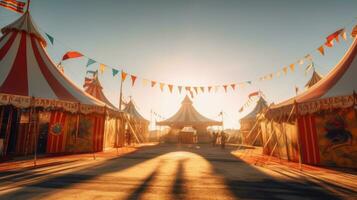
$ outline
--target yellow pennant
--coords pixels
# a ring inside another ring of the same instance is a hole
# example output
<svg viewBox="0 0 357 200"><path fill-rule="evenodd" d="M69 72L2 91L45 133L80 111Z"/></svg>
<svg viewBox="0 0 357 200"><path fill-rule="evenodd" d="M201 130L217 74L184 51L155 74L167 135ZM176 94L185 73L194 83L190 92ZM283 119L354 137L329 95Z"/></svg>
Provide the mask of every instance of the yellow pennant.
<svg viewBox="0 0 357 200"><path fill-rule="evenodd" d="M149 82L149 80L145 79L143 79L142 82L143 86L147 86Z"/></svg>
<svg viewBox="0 0 357 200"><path fill-rule="evenodd" d="M161 92L163 92L165 84L163 83L159 83L159 85Z"/></svg>
<svg viewBox="0 0 357 200"><path fill-rule="evenodd" d="M102 75L104 73L106 66L104 64L100 64L99 69L99 70L101 73Z"/></svg>
<svg viewBox="0 0 357 200"><path fill-rule="evenodd" d="M285 67L283 69L284 75L287 75L288 69L289 68Z"/></svg>

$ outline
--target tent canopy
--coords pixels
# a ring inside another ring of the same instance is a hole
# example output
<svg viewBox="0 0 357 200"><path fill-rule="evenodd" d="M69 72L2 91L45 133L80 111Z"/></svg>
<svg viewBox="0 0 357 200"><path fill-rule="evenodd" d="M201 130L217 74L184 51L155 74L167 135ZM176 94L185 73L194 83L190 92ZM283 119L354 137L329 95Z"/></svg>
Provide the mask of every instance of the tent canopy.
<svg viewBox="0 0 357 200"><path fill-rule="evenodd" d="M80 89L73 83L61 72L58 69L45 50L46 41L41 35L29 12L26 12L18 19L1 30L3 35L0 39L0 93L10 95L16 95L26 97L30 97L79 103L94 106L106 106L104 103L90 96Z"/></svg>
<svg viewBox="0 0 357 200"><path fill-rule="evenodd" d="M126 104L124 109L123 110L124 113L128 113L129 115L135 119L140 120L138 121L142 121L146 123L149 123L149 121L144 118L137 110L136 107L131 99L130 100L127 104Z"/></svg>
<svg viewBox="0 0 357 200"><path fill-rule="evenodd" d="M353 106L353 98L354 92L357 88L357 81L356 77L357 71L357 60L356 56L357 52L357 41L355 38L351 46L336 66L323 78L304 92L292 98L272 106L272 109L278 109L284 107L293 105L295 102L299 104L308 102L312 102L326 99L330 98L341 97L352 97L347 99L348 103L351 102ZM345 102L337 102L346 106L347 106ZM320 107L325 105L319 105Z"/></svg>
<svg viewBox="0 0 357 200"><path fill-rule="evenodd" d="M258 114L262 112L262 111L268 107L267 103L263 97L261 96L260 96L258 101L257 102L257 103L253 110L248 114L242 118L241 117L241 121L248 120L255 120L257 115Z"/></svg>
<svg viewBox="0 0 357 200"><path fill-rule="evenodd" d="M85 92L89 94L99 100L109 105L113 108L115 108L115 107L106 97L103 92L103 87L102 87L98 77L99 76L95 75L92 77L87 77L85 78L85 82L83 86L85 90Z"/></svg>
<svg viewBox="0 0 357 200"><path fill-rule="evenodd" d="M217 121L207 118L202 115L193 107L192 102L188 96L186 96L182 102L181 108L178 111L178 112L168 119L160 122L157 122L157 125L170 126L174 127L195 126L221 126L222 122Z"/></svg>

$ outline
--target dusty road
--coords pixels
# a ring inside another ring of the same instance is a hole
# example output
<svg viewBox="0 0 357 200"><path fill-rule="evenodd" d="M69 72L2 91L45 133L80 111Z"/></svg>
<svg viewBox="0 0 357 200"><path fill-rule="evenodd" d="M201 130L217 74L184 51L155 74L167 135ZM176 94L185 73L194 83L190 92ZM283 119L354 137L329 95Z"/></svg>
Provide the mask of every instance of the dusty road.
<svg viewBox="0 0 357 200"><path fill-rule="evenodd" d="M257 199L338 199L342 196L349 199L357 198L356 191L338 186L333 183L324 183L330 187L325 187L307 176L293 172L284 172L267 168L252 166L238 159L230 154L231 149L223 150L204 145L199 148L183 146L182 147L162 145L153 147L145 147L134 153L119 158L109 159L84 160L64 162L33 169L0 172L0 199L22 199L132 199Z"/></svg>

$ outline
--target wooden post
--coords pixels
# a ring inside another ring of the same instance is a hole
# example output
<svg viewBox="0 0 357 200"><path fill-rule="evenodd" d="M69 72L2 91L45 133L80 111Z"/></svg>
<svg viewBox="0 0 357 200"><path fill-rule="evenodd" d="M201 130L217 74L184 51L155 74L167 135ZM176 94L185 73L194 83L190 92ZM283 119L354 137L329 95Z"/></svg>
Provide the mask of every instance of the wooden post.
<svg viewBox="0 0 357 200"><path fill-rule="evenodd" d="M296 130L297 136L297 141L299 156L298 155L299 161L299 169L302 170L302 154L301 149L300 138L300 134L298 126L299 126L298 121L299 113L298 108L298 104L295 99L294 104L296 108L295 110L296 114L295 112L296 118L296 126L297 132Z"/></svg>
<svg viewBox="0 0 357 200"><path fill-rule="evenodd" d="M11 125L12 124L13 112L14 108L11 106L10 105L10 110L8 115L8 119L6 129L5 135L4 148L4 156L8 155L7 154L7 150L10 137Z"/></svg>
<svg viewBox="0 0 357 200"><path fill-rule="evenodd" d="M35 116L33 123L32 121L33 125L33 129L35 141L34 144L35 145L34 150L34 166L38 165L37 164L37 155L38 143L39 127L38 119L39 117L39 113L35 110L34 112L36 113Z"/></svg>
<svg viewBox="0 0 357 200"><path fill-rule="evenodd" d="M119 102L119 111L121 111L122 103L122 96L123 84L123 80L121 77L120 87Z"/></svg>

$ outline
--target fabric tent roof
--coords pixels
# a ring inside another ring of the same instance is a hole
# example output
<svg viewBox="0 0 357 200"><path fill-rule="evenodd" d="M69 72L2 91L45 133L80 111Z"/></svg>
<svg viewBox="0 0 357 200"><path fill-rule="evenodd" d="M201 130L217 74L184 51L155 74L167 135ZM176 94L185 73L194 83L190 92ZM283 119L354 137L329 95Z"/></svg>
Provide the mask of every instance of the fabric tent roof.
<svg viewBox="0 0 357 200"><path fill-rule="evenodd" d="M351 46L336 66L322 79L317 83L304 92L295 97L282 102L276 105L272 106L272 109L294 104L294 102L300 103L322 99L331 97L352 95L357 88L357 81L356 77L357 71L357 57L356 59L357 51L357 41L355 38Z"/></svg>
<svg viewBox="0 0 357 200"><path fill-rule="evenodd" d="M95 77L90 78L86 77L85 80L85 82L83 86L85 90L85 92L89 94L99 100L114 108L116 107L107 99L102 90L103 90L103 87L102 87L97 75L93 76Z"/></svg>
<svg viewBox="0 0 357 200"><path fill-rule="evenodd" d="M160 122L157 122L157 125L176 126L189 126L198 125L213 126L217 125L218 126L222 126L222 122L217 121L207 118L202 115L193 107L192 102L188 96L186 96L182 102L181 108L178 111L178 112L168 119Z"/></svg>
<svg viewBox="0 0 357 200"><path fill-rule="evenodd" d="M132 100L131 100L126 104L125 105L125 109L124 107L123 112L128 113L130 116L135 118L141 121L150 122L144 118L137 110Z"/></svg>
<svg viewBox="0 0 357 200"><path fill-rule="evenodd" d="M260 96L258 101L257 101L256 105L252 111L248 114L242 118L240 119L243 120L247 120L254 119L254 120L256 119L256 115L263 111L264 109L268 107L267 103L263 97L261 96Z"/></svg>
<svg viewBox="0 0 357 200"><path fill-rule="evenodd" d="M310 79L306 84L305 87L308 88L312 87L314 85L322 79L322 76L314 70L313 69L313 73Z"/></svg>
<svg viewBox="0 0 357 200"><path fill-rule="evenodd" d="M45 50L45 46L46 42L39 32L31 17L30 13L26 12L17 20L13 23L5 27L1 30L4 35L0 39L0 93L24 96L29 96L37 98L60 100L64 101L77 102L82 104L98 106L106 106L104 103L90 96L80 89L73 83L62 73L58 69Z"/></svg>

